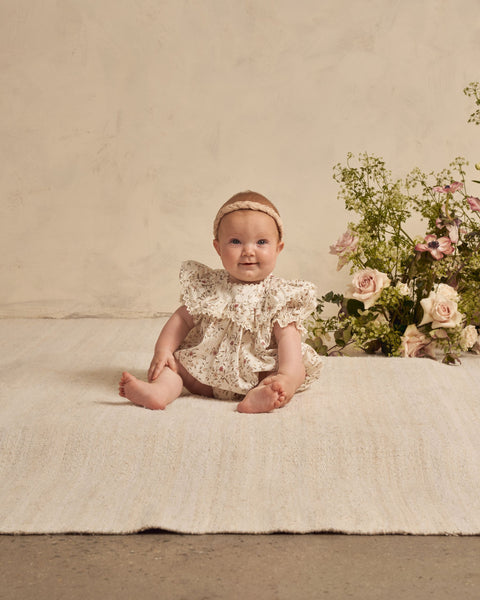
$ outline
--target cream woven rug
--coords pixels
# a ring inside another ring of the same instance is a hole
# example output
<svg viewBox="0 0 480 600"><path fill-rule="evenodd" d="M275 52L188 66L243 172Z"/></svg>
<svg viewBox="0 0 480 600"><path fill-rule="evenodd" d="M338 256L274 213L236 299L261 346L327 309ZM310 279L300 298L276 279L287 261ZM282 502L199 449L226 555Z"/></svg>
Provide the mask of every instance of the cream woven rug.
<svg viewBox="0 0 480 600"><path fill-rule="evenodd" d="M321 382L297 397L284 409L265 415L236 414L235 404L184 395L162 413L137 408L115 394L122 368L142 376L150 360L152 348L163 320L89 320L0 320L1 352L0 457L0 533L90 532L125 533L157 528L186 533L244 532L248 533L333 531L351 533L480 534L480 357L467 357L461 367L448 367L426 359L328 358Z"/></svg>

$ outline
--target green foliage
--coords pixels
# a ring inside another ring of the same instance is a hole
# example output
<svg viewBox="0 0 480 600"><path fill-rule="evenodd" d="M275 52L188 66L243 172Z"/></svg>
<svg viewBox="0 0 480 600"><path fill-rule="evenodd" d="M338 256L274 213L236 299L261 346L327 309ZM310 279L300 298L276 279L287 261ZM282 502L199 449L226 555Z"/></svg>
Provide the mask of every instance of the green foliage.
<svg viewBox="0 0 480 600"><path fill-rule="evenodd" d="M357 166L352 166L353 155L349 153L347 159L347 166L337 164L334 169L334 179L340 184L339 199L343 200L347 210L358 214L356 222L349 223L349 229L360 237L362 241L359 251L351 257L351 270L362 268L366 265L391 275L397 272L401 264L406 260L412 241L403 229L404 224L411 215L411 202L409 197L405 195L401 181L393 181L391 175L382 159L366 154L361 154Z"/></svg>
<svg viewBox="0 0 480 600"><path fill-rule="evenodd" d="M464 90L465 95L469 96L474 98L476 106L480 107L480 82L471 82ZM480 108L477 108L469 117L468 121L477 125L480 124Z"/></svg>

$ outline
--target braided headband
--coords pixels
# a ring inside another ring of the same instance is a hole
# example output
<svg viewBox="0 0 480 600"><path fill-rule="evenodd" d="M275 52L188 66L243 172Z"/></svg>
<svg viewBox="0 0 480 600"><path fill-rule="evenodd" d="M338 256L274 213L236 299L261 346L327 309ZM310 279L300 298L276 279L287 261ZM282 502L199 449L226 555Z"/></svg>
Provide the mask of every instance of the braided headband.
<svg viewBox="0 0 480 600"><path fill-rule="evenodd" d="M217 214L215 219L213 228L214 238L217 239L218 230L221 219L228 214L240 210L251 210L263 212L271 217L275 220L279 234L279 239L282 240L283 236L283 224L279 214L275 210L270 207L254 201L244 200L240 200L222 207Z"/></svg>

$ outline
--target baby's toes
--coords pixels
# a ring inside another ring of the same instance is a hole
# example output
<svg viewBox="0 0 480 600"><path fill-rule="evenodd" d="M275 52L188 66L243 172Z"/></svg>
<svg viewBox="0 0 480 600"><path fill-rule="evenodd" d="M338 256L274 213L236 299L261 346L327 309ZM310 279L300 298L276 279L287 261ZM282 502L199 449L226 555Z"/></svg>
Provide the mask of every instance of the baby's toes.
<svg viewBox="0 0 480 600"><path fill-rule="evenodd" d="M279 382L277 381L273 381L270 385L270 386L272 390L280 395L284 394L284 392L283 388Z"/></svg>

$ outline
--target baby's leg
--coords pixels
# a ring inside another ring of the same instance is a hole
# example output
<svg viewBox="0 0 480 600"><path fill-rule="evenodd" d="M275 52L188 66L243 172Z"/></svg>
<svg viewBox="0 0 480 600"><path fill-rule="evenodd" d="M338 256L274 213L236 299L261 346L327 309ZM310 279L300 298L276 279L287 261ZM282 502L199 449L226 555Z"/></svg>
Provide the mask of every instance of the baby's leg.
<svg viewBox="0 0 480 600"><path fill-rule="evenodd" d="M138 379L129 373L124 372L120 381L119 388L119 394L137 405L154 410L158 409L162 410L179 396L183 387L183 381L180 375L168 367L165 367L157 378L151 382L146 382Z"/></svg>
<svg viewBox="0 0 480 600"><path fill-rule="evenodd" d="M256 387L249 391L242 401L237 405L237 411L243 413L264 413L269 412L283 405L281 395L274 385L266 385L262 382Z"/></svg>

